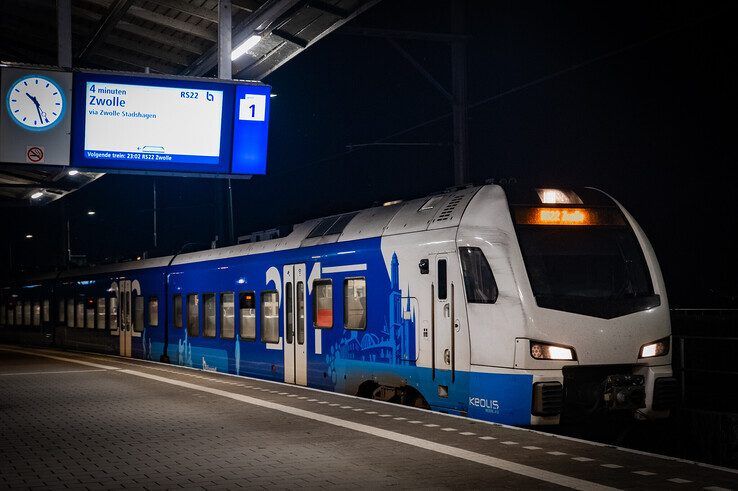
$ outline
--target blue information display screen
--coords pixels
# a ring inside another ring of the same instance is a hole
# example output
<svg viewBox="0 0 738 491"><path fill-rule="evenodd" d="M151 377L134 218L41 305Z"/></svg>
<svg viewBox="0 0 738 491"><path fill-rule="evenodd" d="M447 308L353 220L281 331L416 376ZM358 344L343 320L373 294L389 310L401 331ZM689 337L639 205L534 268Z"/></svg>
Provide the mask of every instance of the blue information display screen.
<svg viewBox="0 0 738 491"><path fill-rule="evenodd" d="M178 173L249 174L264 174L266 170L266 157L270 87L258 84L243 85L228 81L204 81L184 79L127 76L85 72L74 73L74 103L72 133L72 166L125 171L145 170Z"/></svg>

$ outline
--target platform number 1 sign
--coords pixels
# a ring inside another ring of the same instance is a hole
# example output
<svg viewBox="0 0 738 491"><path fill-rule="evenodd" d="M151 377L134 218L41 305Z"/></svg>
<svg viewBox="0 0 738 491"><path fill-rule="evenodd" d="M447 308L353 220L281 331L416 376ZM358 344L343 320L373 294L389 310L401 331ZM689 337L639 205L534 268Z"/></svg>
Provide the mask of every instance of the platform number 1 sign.
<svg viewBox="0 0 738 491"><path fill-rule="evenodd" d="M266 95L254 94L245 94L243 98L239 100L239 120L256 121L265 121Z"/></svg>

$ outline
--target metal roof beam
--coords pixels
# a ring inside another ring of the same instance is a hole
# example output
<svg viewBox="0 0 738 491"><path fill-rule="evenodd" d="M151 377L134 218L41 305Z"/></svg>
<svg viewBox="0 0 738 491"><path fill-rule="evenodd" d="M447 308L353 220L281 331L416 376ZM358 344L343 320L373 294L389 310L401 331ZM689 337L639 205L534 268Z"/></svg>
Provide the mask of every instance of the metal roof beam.
<svg viewBox="0 0 738 491"><path fill-rule="evenodd" d="M107 35L123 17L131 6L133 0L115 0L110 5L106 14L103 18L94 33L80 53L77 58L78 63L84 61L86 57L90 55L104 40Z"/></svg>
<svg viewBox="0 0 738 491"><path fill-rule="evenodd" d="M232 6L250 13L255 11L261 6L260 2L253 0L232 0Z"/></svg>
<svg viewBox="0 0 738 491"><path fill-rule="evenodd" d="M175 30L213 42L217 42L217 35L214 31L201 26L180 20L139 7L130 7L128 14L131 16L168 27Z"/></svg>
<svg viewBox="0 0 738 491"><path fill-rule="evenodd" d="M281 29L274 29L271 34L279 37L283 39L296 45L301 48L306 48L308 45L308 41Z"/></svg>
<svg viewBox="0 0 738 491"><path fill-rule="evenodd" d="M378 3L380 0L365 0L362 4L349 14L349 16L336 22L328 28L309 41L306 48L296 50L287 56L282 58L279 62L271 66L266 63L270 60L271 55L275 53L276 49L272 51L254 63L244 68L237 73L237 77L242 78L249 78L257 80L261 80L296 56L305 49L331 33Z"/></svg>
<svg viewBox="0 0 738 491"><path fill-rule="evenodd" d="M146 0L159 5L163 7L167 7L189 15L203 19L215 23L219 22L217 12L204 7L199 7L181 0Z"/></svg>
<svg viewBox="0 0 738 491"><path fill-rule="evenodd" d="M300 0L269 0L256 11L236 26L232 41L232 46L238 46L252 35L261 27L269 24L273 22L291 8L298 4ZM181 74L188 75L202 76L217 65L217 47L212 47L186 69Z"/></svg>
<svg viewBox="0 0 738 491"><path fill-rule="evenodd" d="M123 20L117 24L116 29L149 40L154 41L163 45L169 46L198 55L202 54L203 50L181 39L162 34L161 32L139 26ZM97 14L79 7L73 7L74 16L97 23L101 17Z"/></svg>
<svg viewBox="0 0 738 491"><path fill-rule="evenodd" d="M308 0L307 3L308 6L329 14L334 15L341 18L347 18L352 13L344 9L328 3L322 0Z"/></svg>

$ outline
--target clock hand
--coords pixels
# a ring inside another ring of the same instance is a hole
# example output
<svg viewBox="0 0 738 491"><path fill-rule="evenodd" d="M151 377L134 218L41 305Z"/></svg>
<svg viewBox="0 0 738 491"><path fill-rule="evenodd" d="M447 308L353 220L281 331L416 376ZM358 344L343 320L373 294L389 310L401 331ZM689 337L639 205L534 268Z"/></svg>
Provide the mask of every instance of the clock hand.
<svg viewBox="0 0 738 491"><path fill-rule="evenodd" d="M38 108L39 104L36 98L28 93L27 91L26 94Z"/></svg>

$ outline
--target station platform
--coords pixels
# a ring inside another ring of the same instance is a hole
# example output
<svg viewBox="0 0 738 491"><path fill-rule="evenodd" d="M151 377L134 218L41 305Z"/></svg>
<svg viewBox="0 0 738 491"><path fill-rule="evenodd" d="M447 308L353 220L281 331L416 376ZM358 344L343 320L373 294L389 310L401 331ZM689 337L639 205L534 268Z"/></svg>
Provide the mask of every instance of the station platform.
<svg viewBox="0 0 738 491"><path fill-rule="evenodd" d="M79 489L156 488L373 488L388 486L403 488L488 488L657 489L728 489L738 487L738 471L521 429L301 387L110 356L0 345L0 488Z"/></svg>

